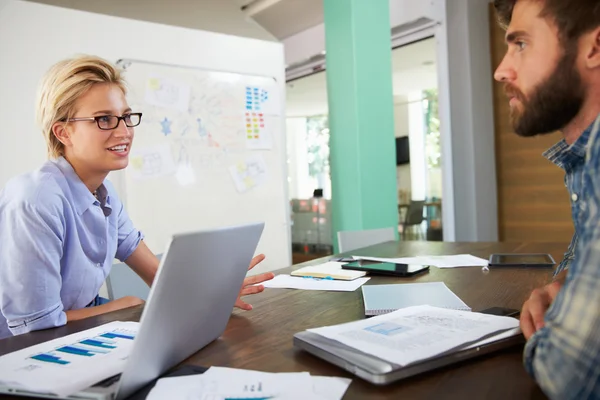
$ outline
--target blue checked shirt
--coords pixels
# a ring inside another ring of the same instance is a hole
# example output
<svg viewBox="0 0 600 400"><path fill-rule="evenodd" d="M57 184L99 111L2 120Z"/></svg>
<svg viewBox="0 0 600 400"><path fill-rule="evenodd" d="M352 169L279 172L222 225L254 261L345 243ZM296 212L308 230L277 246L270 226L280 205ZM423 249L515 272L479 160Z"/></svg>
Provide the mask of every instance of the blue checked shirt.
<svg viewBox="0 0 600 400"><path fill-rule="evenodd" d="M106 180L98 190L98 200L93 196L63 157L46 162L39 170L12 179L0 193L0 338L66 324L65 311L84 308L94 299L110 270L115 257L122 261L131 255L142 239L142 235L133 225L111 184Z"/></svg>
<svg viewBox="0 0 600 400"><path fill-rule="evenodd" d="M570 262L566 282L545 315L545 326L534 334L527 343L524 356L526 369L536 380L544 392L552 399L571 399L600 398L600 132L600 115L594 123L568 150L565 144L558 144L556 157L567 171L567 186L572 190L573 218L577 234L572 245L575 256ZM568 168L582 168L578 173L569 175ZM584 161L582 165L576 160L582 157Z"/></svg>
<svg viewBox="0 0 600 400"><path fill-rule="evenodd" d="M579 217L582 210L580 208L583 185L583 181L585 166L585 158L587 146L592 128L590 125L572 145L568 145L564 139L555 145L543 154L547 159L565 171L564 181L570 196L572 220L575 228L575 232L563 259L555 271L555 275L568 268L575 258L579 233L583 227Z"/></svg>

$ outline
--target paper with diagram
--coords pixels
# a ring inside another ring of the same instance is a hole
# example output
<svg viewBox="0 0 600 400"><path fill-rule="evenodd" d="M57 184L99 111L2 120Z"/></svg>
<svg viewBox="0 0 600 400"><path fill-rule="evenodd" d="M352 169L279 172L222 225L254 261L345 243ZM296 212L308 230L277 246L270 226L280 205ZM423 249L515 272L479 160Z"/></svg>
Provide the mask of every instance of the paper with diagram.
<svg viewBox="0 0 600 400"><path fill-rule="evenodd" d="M252 156L229 167L229 171L237 191L243 193L266 182L267 178L267 166L262 156L256 155L258 156Z"/></svg>
<svg viewBox="0 0 600 400"><path fill-rule="evenodd" d="M117 321L74 334L26 348L0 357L0 382L14 387L18 387L40 393L53 393L59 396L67 396L89 387L96 383L122 372L131 349L139 327L139 322L121 322Z"/></svg>
<svg viewBox="0 0 600 400"><path fill-rule="evenodd" d="M467 346L488 336L501 333L518 327L519 321L513 318L496 316L427 306L414 306L364 320L338 325L307 330L367 353L399 365L404 366L448 352L454 349Z"/></svg>
<svg viewBox="0 0 600 400"><path fill-rule="evenodd" d="M350 379L333 377L311 376L308 372L286 373L270 373L257 371L219 367L211 367L204 374L188 376L167 378L160 379L147 397L148 400L161 400L167 398L180 398L205 400L228 399L291 399L338 400L342 398L350 383Z"/></svg>

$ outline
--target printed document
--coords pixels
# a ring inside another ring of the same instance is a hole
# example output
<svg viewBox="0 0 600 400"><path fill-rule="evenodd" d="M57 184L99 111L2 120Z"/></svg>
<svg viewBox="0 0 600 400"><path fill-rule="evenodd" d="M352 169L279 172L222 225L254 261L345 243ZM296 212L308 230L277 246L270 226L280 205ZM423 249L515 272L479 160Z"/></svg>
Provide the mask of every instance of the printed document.
<svg viewBox="0 0 600 400"><path fill-rule="evenodd" d="M149 394L146 400L160 400L170 398L175 398L205 400L228 399L295 399L338 400L342 398L350 383L350 379L331 377L311 376L308 372L288 373L269 373L257 371L218 367L211 367L204 374L160 379Z"/></svg>
<svg viewBox="0 0 600 400"><path fill-rule="evenodd" d="M139 322L120 322L116 321L84 331L29 347L0 357L0 383L39 393L51 393L65 397L89 387L103 380L122 372L131 349L139 326Z"/></svg>
<svg viewBox="0 0 600 400"><path fill-rule="evenodd" d="M399 365L404 366L449 352L454 349L465 347L486 338L518 327L519 321L513 318L440 308L429 306L416 306L402 309L397 311L368 319L332 326L308 330L366 353Z"/></svg>

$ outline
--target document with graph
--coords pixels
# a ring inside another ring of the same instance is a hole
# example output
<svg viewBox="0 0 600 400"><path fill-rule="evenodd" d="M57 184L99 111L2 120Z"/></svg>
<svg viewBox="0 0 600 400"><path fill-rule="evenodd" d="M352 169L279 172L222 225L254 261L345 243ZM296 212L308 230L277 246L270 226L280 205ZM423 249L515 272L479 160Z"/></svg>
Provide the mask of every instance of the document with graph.
<svg viewBox="0 0 600 400"><path fill-rule="evenodd" d="M23 349L0 357L0 383L22 388L33 392L44 393L51 393L64 396L88 387L98 382L122 372L131 349L139 326L139 322L121 322L117 321Z"/></svg>
<svg viewBox="0 0 600 400"><path fill-rule="evenodd" d="M342 343L350 347L398 365L403 366L444 354L462 348L466 348L476 343L518 328L519 321L513 318L440 308L426 305L404 308L391 313L344 324L307 330Z"/></svg>

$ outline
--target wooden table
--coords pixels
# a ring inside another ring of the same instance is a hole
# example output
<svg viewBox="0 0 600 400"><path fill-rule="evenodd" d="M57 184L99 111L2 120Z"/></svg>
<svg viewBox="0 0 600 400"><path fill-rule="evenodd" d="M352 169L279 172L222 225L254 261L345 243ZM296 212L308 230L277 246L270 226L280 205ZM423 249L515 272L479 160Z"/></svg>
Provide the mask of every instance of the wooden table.
<svg viewBox="0 0 600 400"><path fill-rule="evenodd" d="M522 367L522 348L516 348L464 362L383 387L375 386L350 375L341 369L293 347L292 334L309 328L346 322L364 318L361 291L339 293L280 289L268 289L263 293L247 299L255 306L252 312L234 311L223 336L182 363L205 366L225 366L274 372L289 372L308 371L314 375L341 376L354 378L343 399L385 399L390 398L413 399L445 399L484 398L489 399L546 398ZM519 309L532 290L550 280L552 273L551 269L529 269L521 268L493 269L487 273L478 267L452 269L431 268L430 273L414 278L373 277L367 284L442 281L475 311L495 306L515 308ZM352 254L385 257L416 255L471 254L486 258L493 252L550 252L558 262L568 244L455 243L433 242L390 242L352 252ZM0 341L0 355L32 345L116 320L139 320L142 308L136 307L71 323L56 329L34 332ZM285 273L299 267L321 262L329 257L277 271Z"/></svg>

